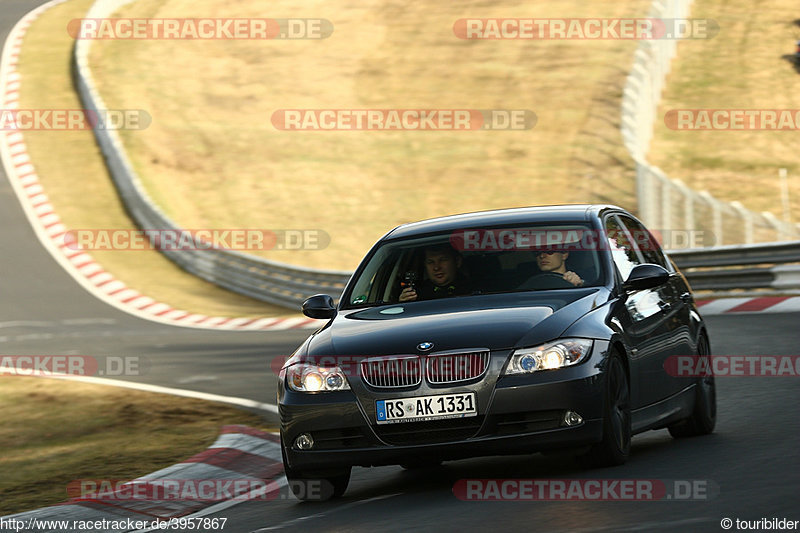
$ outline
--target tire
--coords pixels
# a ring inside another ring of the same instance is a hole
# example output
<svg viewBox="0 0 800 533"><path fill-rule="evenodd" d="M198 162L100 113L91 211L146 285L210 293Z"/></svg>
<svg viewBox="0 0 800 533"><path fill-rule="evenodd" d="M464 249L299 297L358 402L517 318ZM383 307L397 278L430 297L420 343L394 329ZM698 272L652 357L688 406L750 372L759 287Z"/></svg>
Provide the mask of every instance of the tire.
<svg viewBox="0 0 800 533"><path fill-rule="evenodd" d="M281 439L281 448L285 474L291 491L298 500L305 501L324 501L343 496L347 489L351 474L351 468L327 471L321 473L299 472L289 467L284 446Z"/></svg>
<svg viewBox="0 0 800 533"><path fill-rule="evenodd" d="M579 464L584 467L589 468L608 467L624 464L630 455L631 437L632 433L631 424L630 389L624 365L620 356L615 353L609 357L606 378L605 402L603 416L603 433L602 440L590 448L588 452L577 457Z"/></svg>
<svg viewBox="0 0 800 533"><path fill-rule="evenodd" d="M714 376L709 372L709 376L700 376L697 381L696 388L695 402L692 414L687 418L668 426L668 430L672 437L678 439L710 434L714 430L716 422L716 392ZM711 355L709 343L706 337L702 335L698 343L698 357L707 357ZM711 369L710 363L706 368Z"/></svg>

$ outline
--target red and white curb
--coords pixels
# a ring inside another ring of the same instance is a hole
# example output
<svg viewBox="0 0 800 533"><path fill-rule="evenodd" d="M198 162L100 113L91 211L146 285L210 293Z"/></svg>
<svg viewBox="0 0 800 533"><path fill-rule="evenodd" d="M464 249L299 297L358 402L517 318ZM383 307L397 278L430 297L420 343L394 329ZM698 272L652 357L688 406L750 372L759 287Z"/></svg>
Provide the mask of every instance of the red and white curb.
<svg viewBox="0 0 800 533"><path fill-rule="evenodd" d="M800 312L800 296L771 296L767 297L747 297L711 299L702 299L695 301L700 313L704 316L712 315L746 313L783 313Z"/></svg>
<svg viewBox="0 0 800 533"><path fill-rule="evenodd" d="M145 319L177 326L211 329L238 330L284 330L294 328L317 328L324 322L304 317L249 318L212 317L176 309L165 303L159 302L128 287L109 273L89 254L66 244L63 237L68 230L55 212L38 178L35 167L28 154L23 133L18 131L0 131L0 155L10 182L39 240L63 268L81 285L92 294L107 303L121 310ZM0 109L19 109L20 88L23 82L17 68L23 40L26 30L34 20L46 10L68 0L54 0L35 9L22 18L11 31L5 44L0 65Z"/></svg>
<svg viewBox="0 0 800 533"><path fill-rule="evenodd" d="M107 497L95 500L74 499L58 505L3 517L3 522L8 523L12 520L25 524L25 531L47 531L44 525L45 521L81 521L90 522L106 520L120 523L127 520L151 523L179 518L199 517L217 512L253 497L263 498L265 484L267 488L267 498L277 497L276 492L287 485L283 467L279 436L244 426L223 426L221 434L213 445L206 450L182 462L134 480L130 484L152 482L159 480L201 481L210 480L236 480L244 486L259 486L257 494L237 493L231 498L220 502L202 501L198 498L189 498L162 500L150 500L142 498L122 497L112 499ZM130 531L123 528L115 531ZM236 491L235 487L226 490Z"/></svg>

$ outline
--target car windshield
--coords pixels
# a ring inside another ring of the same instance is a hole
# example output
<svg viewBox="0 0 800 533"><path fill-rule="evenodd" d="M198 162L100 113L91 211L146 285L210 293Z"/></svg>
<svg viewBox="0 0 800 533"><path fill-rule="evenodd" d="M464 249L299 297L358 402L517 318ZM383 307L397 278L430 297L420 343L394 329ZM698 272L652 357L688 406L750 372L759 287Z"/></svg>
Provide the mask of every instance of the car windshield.
<svg viewBox="0 0 800 533"><path fill-rule="evenodd" d="M345 306L349 308L452 297L539 290L568 289L595 286L601 283L601 264L595 237L597 233L588 226L577 224L471 229L399 240L389 240L377 248L359 273L346 298Z"/></svg>

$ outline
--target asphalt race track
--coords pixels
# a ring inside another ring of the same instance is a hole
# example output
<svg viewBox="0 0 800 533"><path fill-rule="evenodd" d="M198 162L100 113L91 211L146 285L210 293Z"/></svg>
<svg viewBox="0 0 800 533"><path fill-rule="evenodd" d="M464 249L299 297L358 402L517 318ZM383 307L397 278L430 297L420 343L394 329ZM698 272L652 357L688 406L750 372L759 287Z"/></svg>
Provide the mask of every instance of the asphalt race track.
<svg viewBox="0 0 800 533"><path fill-rule="evenodd" d="M246 502L217 515L229 518L225 531L251 531L301 527L305 530L402 531L413 529L452 531L492 528L556 532L581 531L719 531L722 518L749 520L780 518L800 520L797 498L800 481L800 461L797 451L800 423L796 412L800 394L797 378L718 377L718 426L712 436L676 441L664 429L634 437L631 460L622 467L590 471L579 470L570 457L536 455L457 461L426 472L407 472L398 467L356 468L346 497L334 503L302 504L285 496L269 502ZM693 501L501 502L460 501L451 491L456 480L488 478L702 480L709 489L710 499ZM714 354L757 355L791 355L797 353L796 314L714 316L708 319Z"/></svg>
<svg viewBox="0 0 800 533"><path fill-rule="evenodd" d="M228 518L225 533L300 527L304 530L395 531L418 529L446 531L515 528L539 531L719 531L722 518L753 520L768 518L799 520L800 457L797 450L800 439L800 382L798 378L731 377L718 379L718 425L712 436L676 441L664 429L634 438L631 461L619 468L589 471L580 470L569 457L540 455L458 461L430 471L407 472L398 467L354 470L350 488L342 500L318 504L297 502L283 493L270 502L244 502L214 515ZM309 332L305 331L263 332L208 331L162 325L136 318L104 304L78 286L39 245L4 174L0 180L0 264L0 355L46 355L137 356L148 360L149 372L141 376L119 376L123 379L269 402L275 402L275 381L269 361L292 351ZM713 490L710 499L685 501L469 502L455 498L452 488L457 480L476 478L700 480ZM798 355L800 314L730 314L708 318L713 353L733 355ZM0 0L0 30L3 40L15 21L41 2Z"/></svg>

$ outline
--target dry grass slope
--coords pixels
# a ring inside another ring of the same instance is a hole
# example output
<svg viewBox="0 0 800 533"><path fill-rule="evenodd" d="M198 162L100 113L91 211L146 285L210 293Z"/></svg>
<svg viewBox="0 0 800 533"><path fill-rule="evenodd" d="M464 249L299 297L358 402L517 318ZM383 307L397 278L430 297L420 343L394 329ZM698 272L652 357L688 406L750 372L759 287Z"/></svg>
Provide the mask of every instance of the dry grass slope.
<svg viewBox="0 0 800 533"><path fill-rule="evenodd" d="M462 17L633 17L646 15L649 0L581 2L573 0L524 6L516 2L412 3L392 0L298 4L283 0L264 5L255 0L226 3L208 0L137 0L117 16L160 17L315 17L331 19L335 29L330 39L298 41L97 41L92 58L93 69L110 108L146 108L154 118L147 130L125 132L125 143L152 196L183 227L320 228L332 235L331 245L323 251L264 253L271 259L322 268L352 269L368 245L395 225L427 217L484 209L566 202L613 201L634 209L633 175L618 132L621 91L637 43L631 41L464 41L453 36L453 22ZM492 132L282 132L269 123L273 111L287 108L419 108L532 109L539 117L535 130Z"/></svg>

